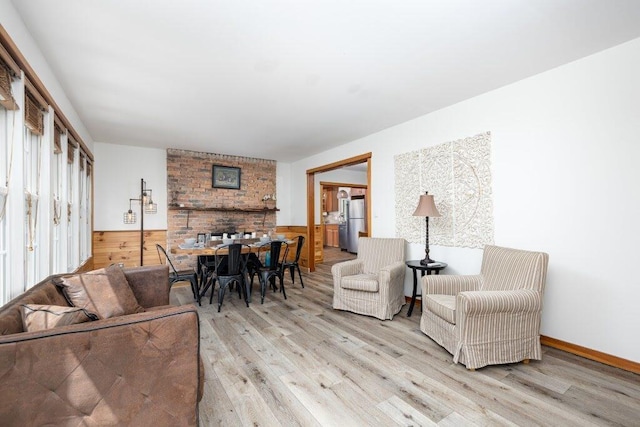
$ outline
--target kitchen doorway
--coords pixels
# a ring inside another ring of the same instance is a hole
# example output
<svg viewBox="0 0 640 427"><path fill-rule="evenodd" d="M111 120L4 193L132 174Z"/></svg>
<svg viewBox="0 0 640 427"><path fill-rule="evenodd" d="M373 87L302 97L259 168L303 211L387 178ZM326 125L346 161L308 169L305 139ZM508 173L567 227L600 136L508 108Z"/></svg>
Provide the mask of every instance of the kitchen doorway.
<svg viewBox="0 0 640 427"><path fill-rule="evenodd" d="M366 218L368 226L368 232L370 236L372 232L371 221L371 207L372 203L371 196L371 153L366 153L361 155L349 158L312 169L307 170L307 227L308 237L310 242L316 242L316 233L323 232L322 227L316 229L316 213L315 192L316 174L335 170L350 166L366 163L367 168L367 192L369 195L369 202L366 207ZM315 262L316 243L307 245L309 268L310 273L315 271Z"/></svg>
<svg viewBox="0 0 640 427"><path fill-rule="evenodd" d="M365 162L359 165L347 167L340 170L324 173L318 173L315 178L319 180L319 206L315 207L318 211L323 239L323 254L322 258L324 262L326 252L332 248L348 253L357 253L357 236L368 236L366 220L362 219L358 229L353 227L353 221L349 215L349 204L359 198L363 200L364 207L369 199L366 182L367 178L367 166ZM328 178L333 179L338 178L345 179L345 182L331 181L323 181ZM353 232L353 239L349 239L349 231Z"/></svg>

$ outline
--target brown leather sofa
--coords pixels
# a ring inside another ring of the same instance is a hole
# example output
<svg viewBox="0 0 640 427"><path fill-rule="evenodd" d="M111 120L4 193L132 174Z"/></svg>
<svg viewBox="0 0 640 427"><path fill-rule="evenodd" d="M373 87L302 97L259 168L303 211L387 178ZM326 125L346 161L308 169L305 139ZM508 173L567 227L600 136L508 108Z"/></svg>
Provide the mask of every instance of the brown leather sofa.
<svg viewBox="0 0 640 427"><path fill-rule="evenodd" d="M124 268L125 276L138 302L147 311L32 332L24 332L21 312L23 304L69 306L61 290L53 282L58 276L51 276L0 308L0 424L8 426L55 425L90 425L189 426L198 424L198 403L202 396L204 374L199 352L199 321L196 306L168 306L170 286L167 266Z"/></svg>

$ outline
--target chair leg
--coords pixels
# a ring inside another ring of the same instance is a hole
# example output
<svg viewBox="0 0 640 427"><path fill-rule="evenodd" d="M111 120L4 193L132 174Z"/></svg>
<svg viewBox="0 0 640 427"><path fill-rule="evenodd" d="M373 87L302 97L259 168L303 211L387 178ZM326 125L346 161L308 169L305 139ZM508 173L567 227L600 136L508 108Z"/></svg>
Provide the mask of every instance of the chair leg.
<svg viewBox="0 0 640 427"><path fill-rule="evenodd" d="M292 284L295 284L295 276L294 265L290 265L288 268L289 270L292 282Z"/></svg>
<svg viewBox="0 0 640 427"><path fill-rule="evenodd" d="M246 306L249 307L250 290L248 281L247 281L245 276L243 275L242 279L242 283L239 284L239 287L243 290Z"/></svg>
<svg viewBox="0 0 640 427"><path fill-rule="evenodd" d="M299 277L300 279L301 287L304 288L304 285L302 277L300 268L298 264L295 265L295 266L298 272Z"/></svg>
<svg viewBox="0 0 640 427"><path fill-rule="evenodd" d="M253 282L248 280L248 276L245 274L244 276L243 274L243 279L245 286L245 295L247 307L248 307L250 302L252 290L252 286Z"/></svg>
<svg viewBox="0 0 640 427"><path fill-rule="evenodd" d="M285 301L287 298L286 293L284 285L284 279L283 281L284 275L285 274L281 274L280 276L279 274L280 283L280 287L281 291L283 294Z"/></svg>
<svg viewBox="0 0 640 427"><path fill-rule="evenodd" d="M269 279L264 275L260 273L259 274L260 289L261 295L261 305L262 303L263 305L266 292L267 282Z"/></svg>
<svg viewBox="0 0 640 427"><path fill-rule="evenodd" d="M193 294L195 300L198 300L198 296L199 290L197 284L197 277L194 275L191 279L190 281Z"/></svg>
<svg viewBox="0 0 640 427"><path fill-rule="evenodd" d="M213 276L209 276L203 288L202 292L199 293L198 299L198 303L201 307L201 300L203 296L205 296L206 293L210 286L211 288L212 286L212 296L214 291L215 285L215 280Z"/></svg>
<svg viewBox="0 0 640 427"><path fill-rule="evenodd" d="M226 289L230 284L230 282L226 280L220 280L218 299L218 312L220 312ZM212 291L210 302L211 304L213 297L213 293Z"/></svg>

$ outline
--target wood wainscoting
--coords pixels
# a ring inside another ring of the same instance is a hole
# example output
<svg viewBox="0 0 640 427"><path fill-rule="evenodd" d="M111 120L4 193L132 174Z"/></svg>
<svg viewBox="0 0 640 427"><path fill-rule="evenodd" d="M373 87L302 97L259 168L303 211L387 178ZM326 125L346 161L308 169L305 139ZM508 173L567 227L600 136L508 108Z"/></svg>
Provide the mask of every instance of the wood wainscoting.
<svg viewBox="0 0 640 427"><path fill-rule="evenodd" d="M126 267L140 266L140 231L130 230L125 231L93 231L93 268L97 269L108 266L115 263L121 264ZM167 238L167 234L166 230L144 230L144 248L143 261L144 265L156 265L160 264L155 244L166 246Z"/></svg>
<svg viewBox="0 0 640 427"><path fill-rule="evenodd" d="M93 268L98 269L116 263L121 263L126 267L140 266L140 232L135 230L125 231L93 231ZM155 245L160 244L166 248L167 242L167 230L145 230L144 235L145 242L143 260L145 265L156 265L160 264ZM276 226L276 233L285 235L289 238L293 238L299 235L305 235L305 245L309 244L306 226ZM316 257L315 262L322 262L322 239L321 226L317 224L315 236L317 240L314 244ZM308 269L308 263L305 250L301 253L300 266Z"/></svg>
<svg viewBox="0 0 640 427"><path fill-rule="evenodd" d="M305 236L305 246L309 244L307 228L306 226L276 226L276 234L284 234L287 238L292 239L299 235ZM315 227L315 240L314 245L315 263L321 263L323 259L323 245L322 226L318 224ZM308 271L309 266L308 257L308 253L305 248L301 254L299 265Z"/></svg>

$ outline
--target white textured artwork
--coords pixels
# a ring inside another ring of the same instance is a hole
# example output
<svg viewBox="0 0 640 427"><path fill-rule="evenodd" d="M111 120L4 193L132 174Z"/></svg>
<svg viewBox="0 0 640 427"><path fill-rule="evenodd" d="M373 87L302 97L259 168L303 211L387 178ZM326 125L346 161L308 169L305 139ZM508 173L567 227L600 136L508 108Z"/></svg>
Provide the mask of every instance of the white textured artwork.
<svg viewBox="0 0 640 427"><path fill-rule="evenodd" d="M396 218L404 218L403 228L404 233L399 235L411 242L420 241L421 235L424 240L424 229L425 219L421 217L414 217L412 215L416 208L421 192L419 185L405 185L419 178L421 169L419 152L415 151L394 156L395 174L396 214ZM408 199L415 200L416 204L402 202L401 199Z"/></svg>
<svg viewBox="0 0 640 427"><path fill-rule="evenodd" d="M435 203L442 216L429 219L429 236L430 244L448 246L481 248L486 244L492 244L494 239L492 207L490 152L491 134L487 132L475 136L395 156L396 223L397 235L413 243L424 243L425 233L425 218L412 216L420 195L427 191L434 196Z"/></svg>

